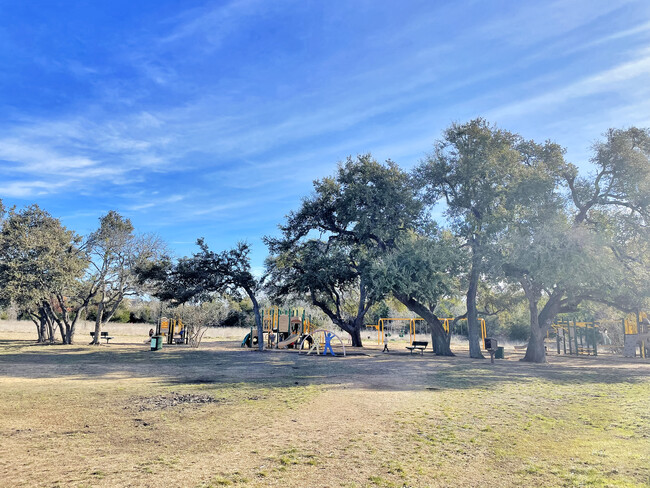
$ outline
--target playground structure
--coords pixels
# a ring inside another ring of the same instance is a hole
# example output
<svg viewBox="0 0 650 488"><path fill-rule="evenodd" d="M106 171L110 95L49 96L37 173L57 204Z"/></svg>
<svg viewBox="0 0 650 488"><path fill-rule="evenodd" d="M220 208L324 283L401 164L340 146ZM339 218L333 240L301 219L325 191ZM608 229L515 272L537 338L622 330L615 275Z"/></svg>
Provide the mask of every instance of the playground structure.
<svg viewBox="0 0 650 488"><path fill-rule="evenodd" d="M332 348L332 344L331 343L332 339L337 339L342 349L342 355L346 357L346 351L345 346L341 338L334 333L326 329L317 329L307 334L300 340L298 348L301 354L305 349L305 344L309 344L309 348L306 352L306 356L315 351L318 356L321 350L323 355L327 355L328 350L332 356L336 356Z"/></svg>
<svg viewBox="0 0 650 488"><path fill-rule="evenodd" d="M269 348L283 348L296 347L306 336L312 332L313 328L310 315L307 315L304 308L301 313L299 309L280 309L276 307L266 309L262 310L263 339ZM251 347L259 342L257 327L253 327L250 331L244 338L241 345ZM274 340L271 341L272 336Z"/></svg>
<svg viewBox="0 0 650 488"><path fill-rule="evenodd" d="M598 355L598 343L601 337L598 323L591 321L578 322L574 320L564 319L560 319L551 326L556 335L557 354L582 355Z"/></svg>
<svg viewBox="0 0 650 488"><path fill-rule="evenodd" d="M421 318L380 318L377 324L371 325L366 325L367 328L374 328L377 332L377 345L383 345L391 333L386 331L386 324L392 326L396 322L402 322L406 324L401 327L399 335L401 337L405 336L407 327L408 327L409 343L412 346L416 335L416 323L425 321ZM455 319L453 318L439 318L446 333L449 334ZM481 344L484 345L487 336L485 319L479 318L481 333ZM458 322L467 321L464 317ZM462 325L461 332L462 334Z"/></svg>
<svg viewBox="0 0 650 488"><path fill-rule="evenodd" d="M187 329L185 325L180 318L176 319L164 317L161 317L156 326L156 335L161 335L166 337L167 344L188 344L189 336Z"/></svg>
<svg viewBox="0 0 650 488"><path fill-rule="evenodd" d="M650 322L647 313L641 312L637 314L632 314L622 319L622 323L624 335L623 353L625 357L636 357L638 352L639 357L647 359L650 355Z"/></svg>
<svg viewBox="0 0 650 488"><path fill-rule="evenodd" d="M598 343L603 344L603 348L611 352L617 351L622 352L625 357L637 357L646 358L650 356L650 322L645 311L637 314L630 314L622 319L623 345L612 345L611 341L598 322L590 321L579 322L575 320L565 319L557 320L552 326L556 336L557 353L573 355L598 355Z"/></svg>

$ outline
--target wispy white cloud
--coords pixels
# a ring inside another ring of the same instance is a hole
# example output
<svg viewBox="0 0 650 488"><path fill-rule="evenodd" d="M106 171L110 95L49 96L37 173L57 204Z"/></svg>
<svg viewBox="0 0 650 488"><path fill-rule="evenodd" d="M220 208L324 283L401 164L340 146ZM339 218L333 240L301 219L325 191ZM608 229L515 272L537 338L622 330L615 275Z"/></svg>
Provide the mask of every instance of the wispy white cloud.
<svg viewBox="0 0 650 488"><path fill-rule="evenodd" d="M138 203L127 205L125 208L130 211L139 211L154 208L160 210L171 205L176 204L182 201L186 198L186 195L175 194L166 197L163 195L147 195L146 199L135 197L135 198L141 201ZM134 199L134 195L124 195L128 199Z"/></svg>
<svg viewBox="0 0 650 488"><path fill-rule="evenodd" d="M18 181L6 182L0 185L0 197L24 198L47 194L59 191L71 183L68 181L56 181L34 180L32 181Z"/></svg>
<svg viewBox="0 0 650 488"><path fill-rule="evenodd" d="M164 44L171 43L191 37L202 37L213 48L219 46L223 40L234 30L238 28L239 24L246 18L260 12L263 3L258 0L233 0L217 6L211 5L188 10L179 15L171 32L158 41Z"/></svg>
<svg viewBox="0 0 650 488"><path fill-rule="evenodd" d="M391 157L407 168L418 160L448 123L484 112L482 108L502 104L485 114L499 122L550 109L589 94L622 89L620 85L647 75L650 58L648 53L559 87L555 83L564 73L555 66L544 75L521 70L522 64L540 60L551 67L555 52L543 50L547 41L584 27L621 4L598 0L593 4L582 0L570 8L560 1L549 5L511 2L514 12L505 16L490 12L486 19L463 24L468 9L481 6L478 1L428 9L425 15L411 16L408 23L398 23L316 60L306 59L288 72L259 60L236 73L214 71L205 81L196 81L210 63L218 66L219 54L233 38L252 36L254 22L287 4L246 0L208 4L157 24L152 38L130 38L119 55L129 74L126 78L106 76L99 81L95 99L83 108L38 119L26 119L0 133L0 177L34 180L34 184L20 183L4 187L16 197L61 192L70 187L44 184L57 178L91 196L100 195L120 208L146 219L146 225L177 225L181 222L206 220L256 226L269 215L283 214L311 189L311 180L332 173L338 160L370 150L379 159ZM496 57L484 47L489 44L525 47L512 62ZM604 36L600 42L645 35L648 23ZM80 77L98 77L94 65L68 63L68 69ZM432 25L459 24L448 37L436 37ZM528 90L532 94L503 105L503 99ZM162 186L171 196L154 192Z"/></svg>
<svg viewBox="0 0 650 488"><path fill-rule="evenodd" d="M97 162L85 157L77 156L64 156L57 153L57 152L41 146L29 145L18 139L5 139L0 141L0 159L15 164L17 171L31 173L68 173L87 169L96 166Z"/></svg>
<svg viewBox="0 0 650 488"><path fill-rule="evenodd" d="M256 198L242 198L230 202L201 206L194 209L191 213L192 217L216 216L223 215L224 213L252 206L259 203L264 199Z"/></svg>
<svg viewBox="0 0 650 488"><path fill-rule="evenodd" d="M564 54L570 54L582 51L618 40L650 33L650 22L643 22L630 28L624 29L618 31L578 45L574 47L565 50Z"/></svg>
<svg viewBox="0 0 650 488"><path fill-rule="evenodd" d="M530 115L540 111L557 110L568 101L606 92L622 92L628 89L623 83L640 78L646 79L650 73L650 49L644 49L637 53L635 58L565 86L551 90L544 94L535 96L499 107L489 112L489 117L498 120L526 115Z"/></svg>
<svg viewBox="0 0 650 488"><path fill-rule="evenodd" d="M0 138L0 175L18 175L23 179L29 177L39 180L46 176L54 180L65 179L68 184L83 183L87 189L108 183L116 185L132 183L141 178L142 171L155 171L165 168L169 163L165 151L172 138L164 132L164 123L148 112L142 111L119 118L107 118L95 115L96 121L89 120L94 116L90 113L50 120L27 119L4 131ZM64 185L44 185L42 193L52 193L65 190Z"/></svg>
<svg viewBox="0 0 650 488"><path fill-rule="evenodd" d="M494 19L486 23L478 29L477 36L483 40L498 39L505 43L521 46L528 46L550 38L562 35L582 27L630 2L626 0L576 0L569 2L562 0L556 0L552 2L512 2L503 7L493 3L499 15Z"/></svg>

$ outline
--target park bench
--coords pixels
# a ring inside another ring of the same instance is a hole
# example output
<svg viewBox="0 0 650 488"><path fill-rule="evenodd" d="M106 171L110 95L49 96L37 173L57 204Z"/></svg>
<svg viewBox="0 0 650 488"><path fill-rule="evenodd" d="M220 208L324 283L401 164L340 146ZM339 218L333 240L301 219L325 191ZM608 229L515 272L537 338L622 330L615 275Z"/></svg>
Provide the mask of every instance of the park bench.
<svg viewBox="0 0 650 488"><path fill-rule="evenodd" d="M414 350L418 350L422 355L428 345L428 341L413 341L412 345L410 346L406 346L407 349L409 349L411 354L412 354Z"/></svg>
<svg viewBox="0 0 650 488"><path fill-rule="evenodd" d="M102 331L101 334L100 339L102 339L106 340L107 345L112 338L113 340L113 337L109 336L109 333L107 332ZM92 331L90 332L90 336L94 338L96 332Z"/></svg>

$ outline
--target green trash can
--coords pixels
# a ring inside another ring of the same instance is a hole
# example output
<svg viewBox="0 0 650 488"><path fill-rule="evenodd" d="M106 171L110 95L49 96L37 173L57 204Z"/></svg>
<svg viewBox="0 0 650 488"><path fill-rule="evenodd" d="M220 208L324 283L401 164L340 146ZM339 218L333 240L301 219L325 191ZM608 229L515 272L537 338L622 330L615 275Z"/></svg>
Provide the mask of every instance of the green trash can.
<svg viewBox="0 0 650 488"><path fill-rule="evenodd" d="M153 335L151 339L151 349L152 351L157 350L161 350L163 346L163 336L161 335Z"/></svg>
<svg viewBox="0 0 650 488"><path fill-rule="evenodd" d="M498 346L495 353L495 359L504 359L504 347L502 346Z"/></svg>

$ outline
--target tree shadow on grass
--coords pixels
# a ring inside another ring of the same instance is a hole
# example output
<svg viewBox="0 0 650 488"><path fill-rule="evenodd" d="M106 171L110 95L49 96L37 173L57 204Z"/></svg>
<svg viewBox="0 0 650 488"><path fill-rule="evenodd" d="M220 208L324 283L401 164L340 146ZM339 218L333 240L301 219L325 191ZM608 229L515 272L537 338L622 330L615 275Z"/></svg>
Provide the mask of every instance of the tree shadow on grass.
<svg viewBox="0 0 650 488"><path fill-rule="evenodd" d="M342 358L305 356L292 352L267 351L260 353L253 350L236 348L234 344L231 349L195 349L184 347L164 347L162 351L151 351L148 346L112 344L108 347L86 346L30 346L29 341L1 340L0 345L0 378L73 378L77 380L114 380L123 377L148 379L163 386L246 383L259 388L316 385L388 391L406 391L456 389L494 389L500 385L541 381L559 385L633 383L650 381L650 365L619 362L604 363L562 359L548 365L538 365L512 361L497 361L494 365L487 360L473 360L461 357L411 356L407 353L385 355L370 353Z"/></svg>

